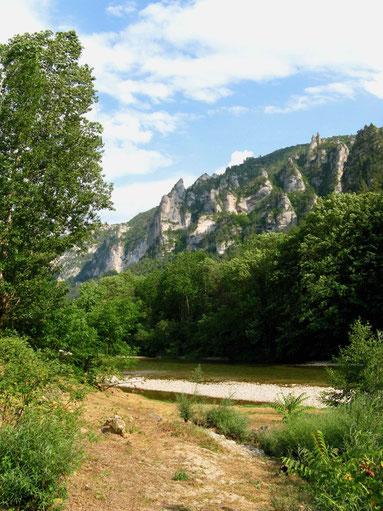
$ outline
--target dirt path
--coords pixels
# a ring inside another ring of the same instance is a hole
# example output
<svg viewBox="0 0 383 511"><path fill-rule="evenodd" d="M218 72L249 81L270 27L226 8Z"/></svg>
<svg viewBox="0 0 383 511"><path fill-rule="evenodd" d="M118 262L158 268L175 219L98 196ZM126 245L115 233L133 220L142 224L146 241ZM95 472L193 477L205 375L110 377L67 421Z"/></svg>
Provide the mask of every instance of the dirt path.
<svg viewBox="0 0 383 511"><path fill-rule="evenodd" d="M87 459L78 472L71 478L67 511L223 511L265 511L271 509L271 497L281 490L286 491L286 478L280 475L278 469L270 460L252 456L247 450L223 446L205 431L191 424L185 424L178 419L174 405L149 400L141 396L123 393L120 389L111 389L105 393L100 392L89 395L86 404L84 427L87 431L86 453ZM116 412L129 422L128 427L130 432L127 438L108 433L103 434L100 429L104 421ZM277 420L276 413L269 408L246 409L254 427ZM173 479L176 473L183 470L189 475L190 480L178 481Z"/></svg>

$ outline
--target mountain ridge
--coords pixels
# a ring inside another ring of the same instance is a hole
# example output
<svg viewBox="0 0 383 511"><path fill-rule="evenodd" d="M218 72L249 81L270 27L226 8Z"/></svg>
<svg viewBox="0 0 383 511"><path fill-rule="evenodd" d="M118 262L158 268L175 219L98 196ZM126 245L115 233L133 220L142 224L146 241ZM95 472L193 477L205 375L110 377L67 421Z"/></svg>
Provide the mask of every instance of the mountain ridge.
<svg viewBox="0 0 383 511"><path fill-rule="evenodd" d="M146 257L155 258L187 249L192 251L200 249L222 256L230 246L242 241L251 234L284 230L294 225L310 211L319 196L343 192L344 173L350 150L355 142L355 136L346 135L321 139L319 133L312 136L310 143L286 147L263 156L247 158L242 164L228 167L223 174L202 174L190 187L185 188L183 180L179 179L168 194L163 196L158 206L137 215L129 221L110 225L103 225L95 240L82 255L74 249L61 258L62 268L60 278L75 283L98 277L106 273L123 271Z"/></svg>

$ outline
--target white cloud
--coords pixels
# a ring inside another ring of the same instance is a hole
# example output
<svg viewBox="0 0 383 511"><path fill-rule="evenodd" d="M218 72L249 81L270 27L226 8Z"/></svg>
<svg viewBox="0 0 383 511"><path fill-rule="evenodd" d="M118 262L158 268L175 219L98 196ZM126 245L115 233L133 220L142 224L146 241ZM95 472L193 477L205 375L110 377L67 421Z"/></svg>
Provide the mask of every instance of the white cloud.
<svg viewBox="0 0 383 511"><path fill-rule="evenodd" d="M246 158L255 156L253 155L255 154L251 151L246 150L242 151L234 151L231 156L231 160L227 166L229 167L243 163Z"/></svg>
<svg viewBox="0 0 383 511"><path fill-rule="evenodd" d="M138 21L132 23L119 33L89 36L86 44L90 63L95 67L99 89L127 103L136 101L142 94L155 101L169 100L179 93L189 98L210 103L231 94L233 85L244 80L262 82L305 72L326 72L340 77L339 83L351 78L360 80L367 73L370 79L365 84L366 90L375 94L377 88L374 84L383 70L383 60L381 56L381 20L383 16L383 2L379 0L365 0L362 4L345 0L323 0L318 10L303 0L256 2L252 0L238 0L234 3L220 0L198 0L183 2L175 0L171 2L153 2L139 12ZM297 108L303 108L306 100L297 100ZM309 92L304 95L312 98L316 95ZM104 40L100 49L100 38Z"/></svg>
<svg viewBox="0 0 383 511"><path fill-rule="evenodd" d="M114 188L112 198L116 211L112 212L102 212L102 220L111 223L123 222L127 221L137 214L156 206L160 203L162 196L170 192L171 189L178 180L180 176L175 176L162 180L154 180L150 182L132 184L132 185ZM187 175L183 178L186 187L190 186L196 177Z"/></svg>
<svg viewBox="0 0 383 511"><path fill-rule="evenodd" d="M219 168L214 172L217 174L221 174L225 172L226 168L231 167L237 165L239 165L244 162L246 158L255 156L253 152L248 150L243 150L245 151L235 151L232 153L230 162L225 166L223 166Z"/></svg>
<svg viewBox="0 0 383 511"><path fill-rule="evenodd" d="M106 112L102 111L99 105L95 105L88 115L89 120L100 122L104 128L103 135L105 150L102 163L105 176L110 180L130 174L148 174L153 173L157 170L170 166L173 162L171 157L156 150L151 150L140 147L150 142L155 134L166 136L178 129L182 125L184 116L180 114L172 115L165 111L143 112L134 109L122 108L115 111Z"/></svg>
<svg viewBox="0 0 383 511"><path fill-rule="evenodd" d="M361 88L361 83L347 83L335 82L326 85L304 88L304 94L291 96L284 107L269 106L265 107L265 113L270 114L281 113L283 114L307 109L320 104L324 104L329 102L336 101L342 98L346 98L350 99L355 97L356 91Z"/></svg>
<svg viewBox="0 0 383 511"><path fill-rule="evenodd" d="M49 9L51 4L51 0L0 0L0 42L5 42L10 38L17 34L22 34L26 32L34 32L49 28Z"/></svg>
<svg viewBox="0 0 383 511"><path fill-rule="evenodd" d="M118 17L121 17L127 14L129 14L135 11L136 11L136 6L135 2L131 1L129 1L123 4L115 4L109 5L106 9L107 13Z"/></svg>
<svg viewBox="0 0 383 511"><path fill-rule="evenodd" d="M168 167L173 163L171 157L167 156L156 150L143 149L136 146L128 141L119 143L110 139L106 145L105 152L103 156L102 164L105 176L109 181L130 174L148 174L153 173L159 169Z"/></svg>
<svg viewBox="0 0 383 511"><path fill-rule="evenodd" d="M383 99L383 72L376 75L375 76L372 80L368 80L364 82L364 86L367 91L376 96L382 99Z"/></svg>

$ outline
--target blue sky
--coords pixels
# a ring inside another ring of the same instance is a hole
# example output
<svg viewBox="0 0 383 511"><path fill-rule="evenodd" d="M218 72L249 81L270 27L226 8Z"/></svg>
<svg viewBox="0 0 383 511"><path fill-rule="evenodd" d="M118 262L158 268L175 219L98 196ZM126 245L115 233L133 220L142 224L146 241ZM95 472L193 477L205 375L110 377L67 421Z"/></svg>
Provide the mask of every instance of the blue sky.
<svg viewBox="0 0 383 511"><path fill-rule="evenodd" d="M61 30L76 29L84 48L83 60L93 67L100 99L90 116L103 124L105 148L103 168L107 180L114 183L115 212L102 212L102 219L109 222L126 221L139 212L153 207L181 176L189 186L201 173L221 172L230 164L239 163L247 156L265 154L279 148L309 141L312 134L319 131L322 137L354 133L366 123L383 124L383 62L381 38L381 21L383 17L383 2L379 0L323 0L319 3L296 0L168 0L160 1L80 0L0 0L0 37L3 43L14 34L44 29Z"/></svg>

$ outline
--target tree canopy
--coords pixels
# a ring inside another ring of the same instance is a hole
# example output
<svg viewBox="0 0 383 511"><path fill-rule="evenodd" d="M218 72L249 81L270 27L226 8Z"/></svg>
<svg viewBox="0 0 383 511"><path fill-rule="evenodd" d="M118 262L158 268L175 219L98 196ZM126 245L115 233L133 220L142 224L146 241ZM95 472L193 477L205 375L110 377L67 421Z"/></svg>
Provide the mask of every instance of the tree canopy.
<svg viewBox="0 0 383 511"><path fill-rule="evenodd" d="M92 74L88 66L79 64L82 47L74 31L53 33L47 32L19 35L0 46L0 185L1 189L0 208L0 326L7 325L17 311L18 317L29 317L36 306L36 301L47 306L52 298L53 287L49 282L57 267L58 258L70 247L79 246L92 234L99 210L111 207L110 197L111 187L104 182L100 164L102 153L101 125L88 120L86 116L96 99Z"/></svg>

